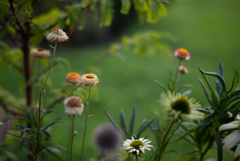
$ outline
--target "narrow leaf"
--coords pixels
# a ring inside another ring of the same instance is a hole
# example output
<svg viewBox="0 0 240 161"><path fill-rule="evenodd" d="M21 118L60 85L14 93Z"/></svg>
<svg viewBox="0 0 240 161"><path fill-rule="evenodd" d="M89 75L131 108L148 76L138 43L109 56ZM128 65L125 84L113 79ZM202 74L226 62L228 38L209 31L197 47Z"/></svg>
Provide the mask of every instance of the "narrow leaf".
<svg viewBox="0 0 240 161"><path fill-rule="evenodd" d="M137 138L140 137L141 133L150 125L155 118L154 116L150 121L149 121L143 126L142 127L140 126L137 132L136 136Z"/></svg>
<svg viewBox="0 0 240 161"><path fill-rule="evenodd" d="M34 129L30 128L24 128L21 132L21 136L23 136L24 132L28 130L29 130L29 131Z"/></svg>
<svg viewBox="0 0 240 161"><path fill-rule="evenodd" d="M133 133L134 124L135 120L136 110L136 105L134 105L131 118L130 122L129 131L130 137Z"/></svg>
<svg viewBox="0 0 240 161"><path fill-rule="evenodd" d="M18 116L11 116L9 117L8 117L2 121L5 122L11 119L15 119L24 120L28 120L26 118Z"/></svg>
<svg viewBox="0 0 240 161"><path fill-rule="evenodd" d="M47 125L41 130L44 131L49 127L58 122L63 122L60 120L57 120L53 121Z"/></svg>
<svg viewBox="0 0 240 161"><path fill-rule="evenodd" d="M166 93L167 93L167 89L164 87L165 86L156 80L152 80L159 85L164 91Z"/></svg>
<svg viewBox="0 0 240 161"><path fill-rule="evenodd" d="M180 90L185 87L194 87L190 84L186 84L182 85L175 91L176 93Z"/></svg>
<svg viewBox="0 0 240 161"><path fill-rule="evenodd" d="M218 161L222 161L223 157L223 150L222 145L221 134L220 133L215 131L215 139L217 144L218 154Z"/></svg>
<svg viewBox="0 0 240 161"><path fill-rule="evenodd" d="M111 0L102 0L100 4L100 7L102 16L100 24L100 27L105 26L110 26L113 18L113 15L114 11L112 7L113 7L113 1Z"/></svg>
<svg viewBox="0 0 240 161"><path fill-rule="evenodd" d="M41 120L45 117L44 116L48 114L53 112L53 110L48 110L50 111L47 111L42 115Z"/></svg>
<svg viewBox="0 0 240 161"><path fill-rule="evenodd" d="M219 73L223 78L224 72L224 68L222 62L223 61L219 61Z"/></svg>
<svg viewBox="0 0 240 161"><path fill-rule="evenodd" d="M206 97L209 103L211 103L212 100L211 99L209 92L207 88L203 82L199 77L198 79L204 91Z"/></svg>
<svg viewBox="0 0 240 161"><path fill-rule="evenodd" d="M219 114L216 112L214 112L208 115L202 120L201 125L205 126L203 125L205 125Z"/></svg>
<svg viewBox="0 0 240 161"><path fill-rule="evenodd" d="M121 4L122 3L120 12L123 14L127 14L126 15L128 14L131 7L131 0L121 0Z"/></svg>
<svg viewBox="0 0 240 161"><path fill-rule="evenodd" d="M121 109L120 116L120 124L123 131L125 129L127 132L127 123L125 115L123 109Z"/></svg>
<svg viewBox="0 0 240 161"><path fill-rule="evenodd" d="M19 149L20 151L26 141L35 135L36 134L32 134L25 136L21 141L19 144Z"/></svg>
<svg viewBox="0 0 240 161"><path fill-rule="evenodd" d="M236 71L233 78L232 85L230 89L227 93L229 96L238 86L238 72Z"/></svg>

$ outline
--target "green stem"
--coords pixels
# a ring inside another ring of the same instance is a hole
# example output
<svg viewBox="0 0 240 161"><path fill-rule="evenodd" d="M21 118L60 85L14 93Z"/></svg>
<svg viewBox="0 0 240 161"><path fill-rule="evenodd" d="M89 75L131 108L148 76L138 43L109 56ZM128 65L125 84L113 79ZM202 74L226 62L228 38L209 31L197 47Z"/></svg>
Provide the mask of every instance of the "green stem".
<svg viewBox="0 0 240 161"><path fill-rule="evenodd" d="M205 155L212 146L215 140L213 135L211 140L208 144L208 145L204 151L205 152L201 152L200 156L199 161L202 161Z"/></svg>
<svg viewBox="0 0 240 161"><path fill-rule="evenodd" d="M37 86L39 82L38 83L39 79L40 67L41 62L41 58L39 58L39 61L37 75ZM38 98L38 90L36 90L36 97ZM39 99L37 99L37 100L38 100Z"/></svg>
<svg viewBox="0 0 240 161"><path fill-rule="evenodd" d="M72 125L71 138L71 143L70 156L70 161L72 161L72 156L73 142L74 128L74 123L75 115L73 115L72 120Z"/></svg>
<svg viewBox="0 0 240 161"><path fill-rule="evenodd" d="M136 155L136 161L138 161L138 155Z"/></svg>
<svg viewBox="0 0 240 161"><path fill-rule="evenodd" d="M178 69L181 61L179 58L179 60L176 72L173 82L173 87L172 92L173 92L175 85L175 84L177 80L177 76L179 72L178 73Z"/></svg>
<svg viewBox="0 0 240 161"><path fill-rule="evenodd" d="M42 93L40 89L39 94L39 101L38 116L38 120L37 135L37 148L36 155L38 155L39 149L39 145L40 139L39 135L40 131L40 126L41 112L42 97ZM35 156L36 161L37 160L37 156Z"/></svg>
<svg viewBox="0 0 240 161"><path fill-rule="evenodd" d="M87 127L88 115L90 101L91 89L91 87L89 87L89 91L88 102L86 103L88 103L86 115L85 127L84 132L83 140L82 144L82 148L81 152L80 161L82 160L82 158L84 147L85 136Z"/></svg>
<svg viewBox="0 0 240 161"><path fill-rule="evenodd" d="M161 141L160 148L159 147L158 161L162 160L161 159L161 157L163 150L164 143L165 139L173 126L175 122L175 118L174 120L173 118L169 125L163 136L163 137Z"/></svg>
<svg viewBox="0 0 240 161"><path fill-rule="evenodd" d="M49 76L51 71L52 66L55 54L57 46L57 42L55 42L54 52L52 57L52 61L51 62L48 74L44 85L42 92L44 92L45 87Z"/></svg>
<svg viewBox="0 0 240 161"><path fill-rule="evenodd" d="M71 122L72 118L71 115L67 115L69 116L68 118L68 120L70 116L70 121L69 132L68 142L67 149L67 161L69 161L69 156L70 148L71 138L72 126Z"/></svg>
<svg viewBox="0 0 240 161"><path fill-rule="evenodd" d="M74 96L75 84L73 82L72 87L72 96Z"/></svg>

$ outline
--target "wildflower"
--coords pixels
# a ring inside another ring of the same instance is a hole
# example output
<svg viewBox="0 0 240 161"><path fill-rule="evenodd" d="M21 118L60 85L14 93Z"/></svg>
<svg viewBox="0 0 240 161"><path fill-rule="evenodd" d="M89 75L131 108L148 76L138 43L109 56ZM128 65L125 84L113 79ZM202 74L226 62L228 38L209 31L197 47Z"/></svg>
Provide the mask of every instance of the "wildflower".
<svg viewBox="0 0 240 161"><path fill-rule="evenodd" d="M178 72L182 74L187 74L188 72L188 71L187 67L181 66L178 67Z"/></svg>
<svg viewBox="0 0 240 161"><path fill-rule="evenodd" d="M68 40L69 38L63 30L59 28L55 28L55 30L54 28L50 34L48 34L47 39L52 42L52 41L57 42L63 42Z"/></svg>
<svg viewBox="0 0 240 161"><path fill-rule="evenodd" d="M190 58L190 54L186 49L182 48L178 49L176 49L175 52L175 56L179 58L181 60L189 60Z"/></svg>
<svg viewBox="0 0 240 161"><path fill-rule="evenodd" d="M237 118L239 120L231 122L226 124L224 124L219 127L219 131L231 130L235 130L226 137L225 137L223 141L224 145L224 146L226 149L230 149L236 145L240 140L240 116L238 113ZM234 155L234 156L236 159L239 155L240 157L240 144L239 144L236 149Z"/></svg>
<svg viewBox="0 0 240 161"><path fill-rule="evenodd" d="M51 54L52 53L48 50L43 49L45 48L40 48L36 49L32 49L30 53L30 55L31 55L38 58L48 58Z"/></svg>
<svg viewBox="0 0 240 161"><path fill-rule="evenodd" d="M69 115L81 115L83 111L84 107L84 106L80 97L74 96L73 96L66 98L64 101L65 109L65 113L67 113Z"/></svg>
<svg viewBox="0 0 240 161"><path fill-rule="evenodd" d="M148 144L152 141L148 141L148 139L140 138L139 140L135 140L132 136L132 139L125 139L127 140L123 142L123 146L124 150L127 150L129 154L130 153L131 153L135 155L140 155L140 157L142 153L145 153L145 149L149 150L150 151L153 146Z"/></svg>
<svg viewBox="0 0 240 161"><path fill-rule="evenodd" d="M81 79L81 85L92 87L92 86L96 86L99 82L99 77L98 79L97 75L90 73L91 74L88 73L83 75L82 75L80 79Z"/></svg>
<svg viewBox="0 0 240 161"><path fill-rule="evenodd" d="M66 76L66 80L67 82L75 84L80 82L80 75L76 73L68 73Z"/></svg>
<svg viewBox="0 0 240 161"><path fill-rule="evenodd" d="M96 131L94 137L96 147L103 153L116 151L120 146L120 136L117 130L113 127L109 125L102 125L104 126L100 126Z"/></svg>
<svg viewBox="0 0 240 161"><path fill-rule="evenodd" d="M171 94L171 92L166 93L168 94L162 94L161 97L160 103L164 106L165 110L170 114L170 116L174 117L175 119L180 118L199 119L203 117L203 114L197 110L197 109L201 107L201 106L197 101L195 104L195 99L192 98L188 99L187 97L181 96L182 95L178 93L176 94Z"/></svg>

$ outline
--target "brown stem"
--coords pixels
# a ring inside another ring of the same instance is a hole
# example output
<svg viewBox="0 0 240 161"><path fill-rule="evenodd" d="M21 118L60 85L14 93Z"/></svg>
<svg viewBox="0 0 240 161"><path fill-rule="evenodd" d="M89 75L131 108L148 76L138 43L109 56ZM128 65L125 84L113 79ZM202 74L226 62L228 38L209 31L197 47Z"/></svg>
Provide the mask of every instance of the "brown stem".
<svg viewBox="0 0 240 161"><path fill-rule="evenodd" d="M22 112L20 112L8 106L2 101L1 100L0 104L2 104L3 109L7 111L13 115L18 116L22 116L26 115Z"/></svg>

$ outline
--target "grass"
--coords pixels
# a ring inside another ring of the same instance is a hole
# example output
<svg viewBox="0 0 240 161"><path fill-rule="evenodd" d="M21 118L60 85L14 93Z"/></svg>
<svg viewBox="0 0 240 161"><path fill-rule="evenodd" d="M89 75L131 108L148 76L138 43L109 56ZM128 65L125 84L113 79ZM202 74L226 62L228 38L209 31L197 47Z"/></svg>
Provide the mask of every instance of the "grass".
<svg viewBox="0 0 240 161"><path fill-rule="evenodd" d="M198 68L199 67L206 71L213 71L217 72L219 60L222 60L225 67L225 77L228 89L231 83L234 71L239 70L240 66L238 62L240 58L239 51L240 24L239 19L240 14L239 10L240 2L236 1L219 1L215 0L203 1L182 0L180 1L174 1L168 4L168 16L158 23L153 25L149 24L139 25L137 23L128 28L124 33L127 35L131 35L136 32L141 32L147 30L156 30L164 32L168 32L176 36L177 40L175 43L167 42L172 49L183 47L189 50L192 56L190 60L182 63L187 66L190 72L181 78L180 84L185 83L194 85L191 96L198 99L204 108L208 105L203 92L197 79L200 75ZM93 140L94 131L98 126L109 122L104 113L104 108L119 124L119 113L121 108L123 109L129 122L132 108L136 103L137 109L136 125L135 130L143 118L151 119L153 116L144 108L147 106L152 110L157 112L163 117L165 113L158 102L159 96L162 91L152 80L155 79L166 85L169 77L166 67L170 68L174 73L178 61L175 57L171 57L166 61L159 55L152 57L146 55L138 56L128 51L124 51L120 53L125 57L125 63L113 56L108 58L93 71L98 75L100 82L97 87L99 92L99 101L90 101L90 114L95 114L95 116L90 117L89 120L84 152L84 160L90 160L97 157L98 152L95 148ZM69 49L71 48L57 48L56 57L60 56L66 58L71 63L71 68L64 67L60 73L55 69L51 72L50 76L53 89L61 88L65 81L65 75L70 72L77 72L81 74L87 67L101 56L105 54L110 44L96 45L89 47ZM69 121L64 113L63 103L59 103L54 109L54 113L50 114L44 122L49 122L56 118L61 118L64 123L59 123L53 126L52 133L54 137L61 144L66 147L67 141ZM0 85L18 96L25 94L16 87L11 85L17 80L21 80L11 68L10 72L0 71L1 77L11 77L11 82L5 79L0 79ZM84 115L76 117L75 124L75 128L78 132L76 139L74 141L74 147L73 158L78 159L80 156L80 151L85 119ZM194 148L182 141L168 147L183 150L184 156ZM177 157L177 154L167 153L164 159L171 160ZM216 150L212 150L205 158L217 157ZM48 93L49 87L47 91L46 99L51 99L52 95ZM142 136L149 133L152 140L153 134L148 130ZM224 155L226 161L230 159L226 153ZM215 80L211 78L211 83Z"/></svg>

